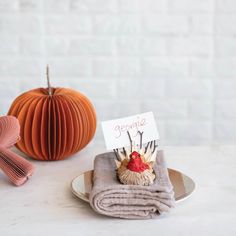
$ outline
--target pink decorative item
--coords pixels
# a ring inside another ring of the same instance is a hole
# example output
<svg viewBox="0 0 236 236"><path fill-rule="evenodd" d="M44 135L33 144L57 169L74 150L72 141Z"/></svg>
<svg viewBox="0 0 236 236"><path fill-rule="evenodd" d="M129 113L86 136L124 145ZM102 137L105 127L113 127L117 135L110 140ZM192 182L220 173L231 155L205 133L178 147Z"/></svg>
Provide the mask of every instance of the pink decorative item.
<svg viewBox="0 0 236 236"><path fill-rule="evenodd" d="M0 117L0 169L2 169L4 173L8 176L12 183L16 185L17 186L19 186L25 183L28 179L28 177L32 175L34 171L34 166L28 161L10 150L9 148L13 146L20 138L19 133L20 135L20 127L19 122L15 117L11 116L2 116L4 117Z"/></svg>

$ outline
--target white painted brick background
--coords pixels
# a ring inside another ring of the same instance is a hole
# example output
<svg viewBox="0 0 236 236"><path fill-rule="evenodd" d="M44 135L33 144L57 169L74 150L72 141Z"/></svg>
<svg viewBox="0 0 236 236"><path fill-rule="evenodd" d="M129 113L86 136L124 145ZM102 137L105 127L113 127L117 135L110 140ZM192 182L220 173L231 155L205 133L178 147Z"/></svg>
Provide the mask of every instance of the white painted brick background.
<svg viewBox="0 0 236 236"><path fill-rule="evenodd" d="M46 85L45 76L45 64L49 64L51 68L51 83L55 86L62 86L75 88L86 94L92 101L96 108L99 120L105 120L152 110L157 118L163 144L174 145L215 144L220 143L236 145L236 0L230 0L0 0L0 109L1 115L5 115L13 99L21 93L32 88ZM101 131L99 127L96 139L101 138Z"/></svg>

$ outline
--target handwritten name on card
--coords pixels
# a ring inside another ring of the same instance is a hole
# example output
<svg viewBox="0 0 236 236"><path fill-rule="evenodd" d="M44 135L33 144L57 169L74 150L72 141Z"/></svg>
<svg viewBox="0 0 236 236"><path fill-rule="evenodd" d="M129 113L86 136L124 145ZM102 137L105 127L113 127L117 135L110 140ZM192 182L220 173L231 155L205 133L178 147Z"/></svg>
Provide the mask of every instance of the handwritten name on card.
<svg viewBox="0 0 236 236"><path fill-rule="evenodd" d="M152 112L149 112L118 119L106 121L102 122L102 127L105 140L106 146L108 150L129 146L130 144L129 138L127 132L128 130L135 145L140 143L140 137L137 131L143 132L143 144L154 140L159 139L159 135L155 121L154 116Z"/></svg>

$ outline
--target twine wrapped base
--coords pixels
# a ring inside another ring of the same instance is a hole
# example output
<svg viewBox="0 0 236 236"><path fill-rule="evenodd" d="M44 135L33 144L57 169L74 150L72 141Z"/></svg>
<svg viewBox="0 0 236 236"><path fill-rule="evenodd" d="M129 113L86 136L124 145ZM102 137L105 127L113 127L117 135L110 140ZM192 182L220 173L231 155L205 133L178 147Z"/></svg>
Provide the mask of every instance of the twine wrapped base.
<svg viewBox="0 0 236 236"><path fill-rule="evenodd" d="M147 186L153 184L155 178L155 174L154 174L152 169L150 170L148 170L148 169L140 173L132 171L126 168L122 168L122 167L117 170L117 174L120 181L122 183L126 185L138 185Z"/></svg>

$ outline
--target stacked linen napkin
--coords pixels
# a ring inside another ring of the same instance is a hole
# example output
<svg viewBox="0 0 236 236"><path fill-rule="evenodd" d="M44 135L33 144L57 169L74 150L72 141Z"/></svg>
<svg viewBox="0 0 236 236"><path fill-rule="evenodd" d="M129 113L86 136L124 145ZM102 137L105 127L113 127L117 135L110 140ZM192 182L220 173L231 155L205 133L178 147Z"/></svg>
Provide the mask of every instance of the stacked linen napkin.
<svg viewBox="0 0 236 236"><path fill-rule="evenodd" d="M132 219L142 219L155 218L161 215L162 213L167 212L173 207L175 202L173 188L169 178L163 155L163 151L158 151L156 161L153 168L155 172L156 176L153 184L149 186L129 185L122 185L117 178L115 161L115 154L112 152L98 155L95 159L94 166L93 187L90 196L90 205L95 211L101 214L114 217Z"/></svg>

